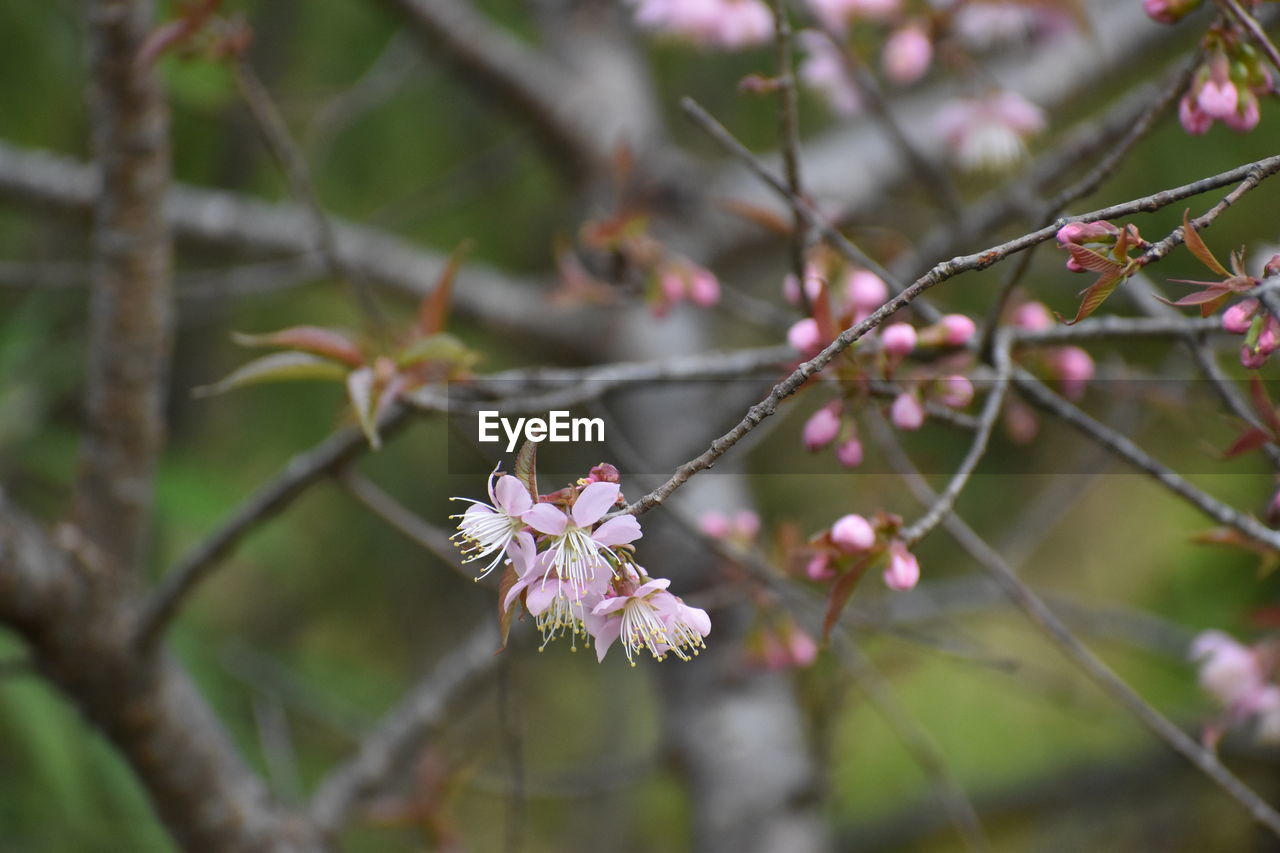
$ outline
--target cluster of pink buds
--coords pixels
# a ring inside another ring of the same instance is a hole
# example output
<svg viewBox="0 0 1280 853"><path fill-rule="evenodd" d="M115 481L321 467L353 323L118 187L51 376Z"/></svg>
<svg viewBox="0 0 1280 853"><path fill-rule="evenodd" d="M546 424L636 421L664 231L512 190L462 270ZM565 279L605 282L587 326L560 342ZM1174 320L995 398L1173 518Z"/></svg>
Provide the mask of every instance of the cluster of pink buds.
<svg viewBox="0 0 1280 853"><path fill-rule="evenodd" d="M1015 92L1002 90L980 98L960 99L950 102L939 111L936 121L938 131L944 138L956 163L965 171L1000 171L1010 167L1026 155L1028 139L1044 130L1046 121L1042 110Z"/></svg>
<svg viewBox="0 0 1280 853"><path fill-rule="evenodd" d="M658 283L657 295L651 304L655 316L664 316L673 305L686 300L699 307L708 308L718 303L721 295L718 279L710 270L686 260L678 259L664 264L654 272Z"/></svg>
<svg viewBox="0 0 1280 853"><path fill-rule="evenodd" d="M901 591L913 588L919 582L920 568L915 557L896 536L901 527L901 518L879 511L870 520L858 514L845 515L810 540L802 574L810 580L821 582L836 581L843 576L855 572L860 574L873 565L882 565L882 580L891 589Z"/></svg>
<svg viewBox="0 0 1280 853"><path fill-rule="evenodd" d="M1039 351L1035 355L1042 370L1057 381L1063 393L1068 399L1077 400L1082 399L1088 383L1094 378L1096 367L1093 359L1084 349L1074 346L1050 347ZM1032 331L1043 331L1055 326L1055 321L1046 305L1036 300L1020 304L1013 312L1010 324L1016 328Z"/></svg>
<svg viewBox="0 0 1280 853"><path fill-rule="evenodd" d="M671 654L685 661L700 651L711 626L708 614L668 592L669 580L651 577L636 561L633 542L642 536L638 520L631 514L605 515L623 502L616 467L601 463L582 479L550 494L539 494L531 473L527 480L495 470L488 479L489 502L457 497L472 504L458 516L458 532L453 536L468 561L487 561L479 576L483 577L505 562L502 609L505 622L518 602L534 617L545 643L568 633L575 649L578 636L595 643L600 661L614 642L620 640L629 662L646 650L658 661Z"/></svg>
<svg viewBox="0 0 1280 853"><path fill-rule="evenodd" d="M1070 252L1065 267L1072 272L1083 273L1091 271L1080 259L1088 257L1070 248L1074 245L1105 256L1115 247L1122 234L1122 229L1105 220L1087 223L1077 222L1069 223L1058 230L1056 237L1058 244ZM1141 247L1147 245L1138 235L1136 226L1127 225L1125 229L1131 229L1129 244Z"/></svg>
<svg viewBox="0 0 1280 853"><path fill-rule="evenodd" d="M702 47L735 50L764 43L773 37L774 29L773 15L768 6L760 0L629 0L635 7L635 20L639 26L657 33L683 39Z"/></svg>
<svg viewBox="0 0 1280 853"><path fill-rule="evenodd" d="M1236 132L1251 132L1260 122L1260 98L1275 91L1275 80L1264 57L1249 43L1247 34L1232 25L1212 27L1203 42L1206 58L1197 70L1192 83L1179 103L1179 117L1184 130L1195 135L1205 134L1218 120Z"/></svg>
<svg viewBox="0 0 1280 853"><path fill-rule="evenodd" d="M1227 308L1222 315L1223 329L1229 333L1245 336L1240 355L1242 365L1250 369L1258 369L1266 362L1271 354L1280 348L1280 322L1269 312L1265 310L1257 298L1247 297ZM1263 268L1263 279L1280 276L1280 254L1275 254ZM1257 284L1257 279L1248 279L1248 284Z"/></svg>
<svg viewBox="0 0 1280 853"><path fill-rule="evenodd" d="M698 527L703 534L714 539L722 540L743 546L749 546L755 541L760 532L761 522L759 515L751 510L740 510L730 515L716 509L702 514L698 520Z"/></svg>
<svg viewBox="0 0 1280 853"><path fill-rule="evenodd" d="M808 667L817 659L818 646L813 637L788 616L771 613L749 636L746 643L747 661L757 667L769 670L778 670Z"/></svg>
<svg viewBox="0 0 1280 853"><path fill-rule="evenodd" d="M1267 642L1248 647L1221 631L1206 631L1196 638L1191 647L1191 658L1199 663L1199 680L1201 685L1224 709L1224 716L1205 728L1205 741L1214 744L1228 728L1238 725L1252 723L1258 740L1269 742L1280 742L1280 687L1273 682L1279 660L1276 646Z"/></svg>
<svg viewBox="0 0 1280 853"><path fill-rule="evenodd" d="M1175 24L1184 17L1194 11L1202 4L1202 0L1143 0L1144 9L1149 17L1158 22L1168 24Z"/></svg>

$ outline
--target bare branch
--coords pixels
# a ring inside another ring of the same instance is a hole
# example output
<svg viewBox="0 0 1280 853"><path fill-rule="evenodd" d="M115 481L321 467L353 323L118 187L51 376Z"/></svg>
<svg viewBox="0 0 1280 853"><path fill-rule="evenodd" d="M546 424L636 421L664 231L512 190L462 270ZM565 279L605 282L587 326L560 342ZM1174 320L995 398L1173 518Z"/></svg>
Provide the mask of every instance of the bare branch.
<svg viewBox="0 0 1280 853"><path fill-rule="evenodd" d="M163 400L168 373L172 318L170 284L171 248L162 208L169 179L168 110L155 72L134 62L151 24L151 4L121 0L95 0L88 4L91 84L89 94L94 155L103 176L94 207L92 289L86 399L87 420L75 493L75 519L114 573L136 571L143 556L150 523L154 463L164 439Z"/></svg>
<svg viewBox="0 0 1280 853"><path fill-rule="evenodd" d="M475 629L436 666L363 740L356 754L331 772L320 784L312 800L311 818L322 833L328 835L338 831L367 798L399 767L412 757L423 739L443 723L448 712L495 668L500 658L495 652L500 647L497 629L486 622Z"/></svg>

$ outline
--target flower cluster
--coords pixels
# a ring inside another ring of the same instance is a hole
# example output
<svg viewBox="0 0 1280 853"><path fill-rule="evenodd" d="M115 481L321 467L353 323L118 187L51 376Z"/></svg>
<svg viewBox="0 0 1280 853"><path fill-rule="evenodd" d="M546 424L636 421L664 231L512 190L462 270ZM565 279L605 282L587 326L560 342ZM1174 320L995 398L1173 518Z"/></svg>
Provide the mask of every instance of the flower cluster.
<svg viewBox="0 0 1280 853"><path fill-rule="evenodd" d="M1260 122L1260 97L1276 92L1276 82L1266 60L1250 42L1250 35L1229 15L1209 28L1201 43L1204 57L1179 105L1179 117L1184 130L1193 135L1205 134L1218 120L1236 132L1251 132ZM1149 16L1162 23L1174 24L1201 5L1201 0L1145 0L1144 6Z"/></svg>
<svg viewBox="0 0 1280 853"><path fill-rule="evenodd" d="M982 97L952 101L939 111L936 121L937 130L946 141L949 149L958 166L967 171L997 171L1009 168L1027 154L1026 140L1044 130L1046 123L1043 111L1019 94L1009 90L1001 90Z"/></svg>
<svg viewBox="0 0 1280 853"><path fill-rule="evenodd" d="M654 32L679 38L703 47L733 50L767 42L775 32L772 11L760 0L629 0L635 8L635 20L638 25Z"/></svg>
<svg viewBox="0 0 1280 853"><path fill-rule="evenodd" d="M1252 723L1258 740L1269 742L1280 742L1280 687L1273 682L1279 660L1274 644L1244 645L1222 631L1207 631L1197 637L1191 647L1191 658L1199 663L1199 680L1202 687L1217 700L1224 710L1223 716L1206 727L1205 739L1211 743L1216 742L1228 727Z"/></svg>
<svg viewBox="0 0 1280 853"><path fill-rule="evenodd" d="M918 430L926 420L926 403L933 400L950 409L964 409L975 399L972 382L960 372L960 361L968 362L967 346L977 333L973 319L961 314L947 314L933 324L919 329L908 323L894 323L873 331L839 356L824 370L837 380L843 394L817 410L804 425L802 439L810 453L835 445L835 456L842 466L855 469L863 461L863 450L853 412L870 396L892 396L888 417L901 430ZM830 255L819 253L806 269L803 296L811 315L796 322L788 331L787 342L805 358L812 358L842 330L863 321L889 299L889 289L879 277L869 271L848 267L840 268ZM919 350L937 356L921 367L903 372L904 359ZM790 275L784 283L784 296L794 304L802 301L801 285Z"/></svg>
<svg viewBox="0 0 1280 853"><path fill-rule="evenodd" d="M1068 399L1079 400L1083 395L1087 385L1094 377L1096 369L1093 359L1084 349L1074 346L1058 346L1038 350L1030 358L1033 364L1037 363L1041 370L1059 382L1061 391ZM1036 300L1019 304L1012 312L1010 323L1013 327L1029 331L1044 331L1055 325L1055 321L1046 305Z"/></svg>
<svg viewBox="0 0 1280 853"><path fill-rule="evenodd" d="M1260 368L1274 351L1280 348L1280 321L1263 309L1257 298L1248 297L1232 305L1223 312L1222 319L1224 331L1245 336L1240 355L1241 364L1251 369ZM1272 257L1264 267L1263 278L1280 275L1280 253Z"/></svg>
<svg viewBox="0 0 1280 853"><path fill-rule="evenodd" d="M603 463L575 483L547 495L538 494L532 475L527 480L495 470L488 479L488 502L456 497L471 504L458 518L458 531L453 537L468 561L485 561L480 578L504 563L502 612L507 619L519 602L534 617L545 646L551 639L568 634L576 651L576 639L594 640L600 661L615 641L620 641L630 663L644 650L660 661L670 653L685 661L698 654L711 627L707 612L686 604L668 590L670 580L652 577L636 561L632 543L643 535L637 518L627 513L605 517L622 499L616 468Z"/></svg>
<svg viewBox="0 0 1280 853"><path fill-rule="evenodd" d="M901 517L879 511L871 519L855 514L845 515L811 539L805 552L801 574L810 580L821 582L837 582L843 576L859 576L873 565L881 566L883 582L891 589L901 591L912 589L920 579L920 566L914 555L896 538L902 524Z"/></svg>

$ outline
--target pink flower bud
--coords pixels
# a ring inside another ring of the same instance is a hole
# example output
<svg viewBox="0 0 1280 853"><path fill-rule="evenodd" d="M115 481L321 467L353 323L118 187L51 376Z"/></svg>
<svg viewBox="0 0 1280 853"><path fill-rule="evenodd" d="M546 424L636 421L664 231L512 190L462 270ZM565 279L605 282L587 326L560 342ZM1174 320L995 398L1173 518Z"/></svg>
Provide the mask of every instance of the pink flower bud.
<svg viewBox="0 0 1280 853"><path fill-rule="evenodd" d="M839 433L841 423L837 407L829 405L818 410L808 419L803 428L803 441L807 450L814 452L828 445L835 440Z"/></svg>
<svg viewBox="0 0 1280 853"><path fill-rule="evenodd" d="M904 86L917 80L926 73L932 61L933 47L930 38L920 26L913 24L899 29L890 36L885 44L882 55L882 66L887 77L894 82Z"/></svg>
<svg viewBox="0 0 1280 853"><path fill-rule="evenodd" d="M1264 365L1267 359L1267 355L1259 352L1247 345L1242 346L1240 357L1241 362L1244 367L1250 369L1259 369Z"/></svg>
<svg viewBox="0 0 1280 853"><path fill-rule="evenodd" d="M706 308L717 304L720 298L720 288L717 277L706 268L696 268L690 276L689 293L691 301L698 306Z"/></svg>
<svg viewBox="0 0 1280 853"><path fill-rule="evenodd" d="M1057 231L1056 236L1057 242L1061 245L1065 245L1079 243L1083 242L1081 236L1086 226L1082 223L1076 222L1072 222L1064 226Z"/></svg>
<svg viewBox="0 0 1280 853"><path fill-rule="evenodd" d="M1028 406L1015 399L1011 399L1006 403L1003 413L1003 420L1006 433L1011 441L1016 444L1030 444L1038 434L1039 426L1039 419L1035 412Z"/></svg>
<svg viewBox="0 0 1280 853"><path fill-rule="evenodd" d="M1260 106L1257 97L1247 90L1240 93L1238 108L1223 119L1225 124L1235 132L1250 132L1260 123Z"/></svg>
<svg viewBox="0 0 1280 853"><path fill-rule="evenodd" d="M1201 0L1143 0L1144 9L1150 18L1158 22L1168 24L1176 23L1200 5Z"/></svg>
<svg viewBox="0 0 1280 853"><path fill-rule="evenodd" d="M736 534L748 540L756 539L761 527L761 521L759 515L751 510L741 510L734 514L733 525Z"/></svg>
<svg viewBox="0 0 1280 853"><path fill-rule="evenodd" d="M821 292L823 285L822 277L817 267L812 264L807 264L805 270L805 293L811 303L817 300ZM784 279L783 287L784 297L790 304L795 305L800 303L800 291L799 286L794 275L788 274Z"/></svg>
<svg viewBox="0 0 1280 853"><path fill-rule="evenodd" d="M842 517L833 524L830 535L833 543L846 552L866 551L874 546L876 537L875 532L871 525L864 517L854 514L850 514Z"/></svg>
<svg viewBox="0 0 1280 853"><path fill-rule="evenodd" d="M816 659L818 651L817 645L811 636L801 628L793 627L790 633L789 642L789 648L792 664L801 668L811 665Z"/></svg>
<svg viewBox="0 0 1280 853"><path fill-rule="evenodd" d="M1053 327L1054 320L1050 311L1043 303L1036 301L1021 304L1013 313L1012 323L1015 327L1031 331L1042 331Z"/></svg>
<svg viewBox="0 0 1280 853"><path fill-rule="evenodd" d="M1086 351L1078 347L1062 347L1054 351L1050 357L1051 368L1060 381L1063 393L1068 399L1077 400L1083 396L1087 384L1095 375L1095 366L1093 360Z"/></svg>
<svg viewBox="0 0 1280 853"><path fill-rule="evenodd" d="M816 320L812 318L805 318L792 325L787 334L787 341L790 346L808 357L815 355L821 349L821 334Z"/></svg>
<svg viewBox="0 0 1280 853"><path fill-rule="evenodd" d="M893 425L900 430L909 431L917 430L923 425L925 418L925 411L919 399L913 394L909 392L903 392L896 397L891 407L890 414L890 419Z"/></svg>
<svg viewBox="0 0 1280 853"><path fill-rule="evenodd" d="M720 511L712 510L702 514L698 521L699 530L706 536L716 539L724 539L730 534L730 523L728 517Z"/></svg>
<svg viewBox="0 0 1280 853"><path fill-rule="evenodd" d="M1253 650L1220 631L1206 631L1193 640L1190 657L1200 662L1199 680L1202 687L1217 698L1226 707L1234 706L1258 691L1265 683L1259 660Z"/></svg>
<svg viewBox="0 0 1280 853"><path fill-rule="evenodd" d="M956 409L964 408L972 402L975 393L973 384L968 378L958 375L952 375L939 380L942 391L940 398L944 405Z"/></svg>
<svg viewBox="0 0 1280 853"><path fill-rule="evenodd" d="M1280 274L1280 254L1275 254L1267 262L1263 269L1263 276L1269 278Z"/></svg>
<svg viewBox="0 0 1280 853"><path fill-rule="evenodd" d="M1235 114L1239 101L1239 92L1233 83L1229 80L1217 81L1211 78L1202 85L1196 98L1196 104L1202 112L1212 118L1227 120Z"/></svg>
<svg viewBox="0 0 1280 853"><path fill-rule="evenodd" d="M660 274L659 283L663 298L668 302L677 302L683 299L685 291L685 281L681 272L673 267L669 267Z"/></svg>
<svg viewBox="0 0 1280 853"><path fill-rule="evenodd" d="M1249 330L1254 316L1260 307L1257 299L1247 298L1230 306L1223 312L1222 323L1224 330L1232 334L1244 334Z"/></svg>
<svg viewBox="0 0 1280 853"><path fill-rule="evenodd" d="M904 591L914 588L918 582L920 575L920 568L917 560L902 543L894 542L889 548L890 558L889 566L883 571L883 578L886 585L891 589L898 591Z"/></svg>
<svg viewBox="0 0 1280 853"><path fill-rule="evenodd" d="M941 318L939 324L945 331L944 341L949 346L966 346L976 333L976 326L973 320L966 315L958 314L948 314Z"/></svg>
<svg viewBox="0 0 1280 853"><path fill-rule="evenodd" d="M1186 132L1192 135L1203 135L1211 128L1214 119L1200 109L1188 93L1179 101L1179 121Z"/></svg>
<svg viewBox="0 0 1280 853"><path fill-rule="evenodd" d="M1083 273L1087 271L1074 257L1068 257L1065 264L1066 269L1072 272Z"/></svg>
<svg viewBox="0 0 1280 853"><path fill-rule="evenodd" d="M837 446L835 453L838 462L845 468L856 468L863 462L863 446L857 438L852 438Z"/></svg>
<svg viewBox="0 0 1280 853"><path fill-rule="evenodd" d="M910 325L905 323L896 323L890 325L883 330L881 337L883 349L889 355L895 358L901 358L912 352L916 346L917 340L916 330Z"/></svg>
<svg viewBox="0 0 1280 853"><path fill-rule="evenodd" d="M588 484L598 482L620 483L620 474L617 468L611 464L602 462L591 468L586 479Z"/></svg>
<svg viewBox="0 0 1280 853"><path fill-rule="evenodd" d="M812 556L806 565L805 573L808 578L815 581L826 581L835 577L835 573L830 563L830 556L824 552L819 552Z"/></svg>
<svg viewBox="0 0 1280 853"><path fill-rule="evenodd" d="M850 273L846 281L846 297L856 313L869 313L880 307L889 297L888 287L880 277L866 270L856 270Z"/></svg>
<svg viewBox="0 0 1280 853"><path fill-rule="evenodd" d="M1259 352L1264 356L1268 356L1277 349L1280 349L1280 322L1268 314L1256 345Z"/></svg>

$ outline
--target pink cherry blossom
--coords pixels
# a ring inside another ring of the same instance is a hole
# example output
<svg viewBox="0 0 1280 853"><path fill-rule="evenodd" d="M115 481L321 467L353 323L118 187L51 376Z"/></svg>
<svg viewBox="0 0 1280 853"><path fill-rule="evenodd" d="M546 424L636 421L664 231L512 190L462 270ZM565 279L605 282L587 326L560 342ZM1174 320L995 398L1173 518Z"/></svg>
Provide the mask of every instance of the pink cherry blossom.
<svg viewBox="0 0 1280 853"><path fill-rule="evenodd" d="M804 274L805 280L805 294L811 304L817 300L824 285L822 273L813 263L806 265ZM796 278L792 273L784 277L783 288L784 297L791 305L798 305L800 301L800 290Z"/></svg>
<svg viewBox="0 0 1280 853"><path fill-rule="evenodd" d="M908 323L894 323L883 329L881 336L881 342L884 350L890 357L901 358L911 353L917 345L917 331Z"/></svg>
<svg viewBox="0 0 1280 853"><path fill-rule="evenodd" d="M724 539L729 536L731 529L731 524L727 515L717 510L711 510L702 514L698 520L699 530L708 537L716 539Z"/></svg>
<svg viewBox="0 0 1280 853"><path fill-rule="evenodd" d="M789 328L787 335L787 341L790 346L808 357L812 357L820 350L822 343L822 337L817 321L812 318L805 318L798 321Z"/></svg>
<svg viewBox="0 0 1280 853"><path fill-rule="evenodd" d="M1213 117L1203 111L1188 93L1182 97L1179 103L1179 121L1186 132L1193 135L1203 135L1210 129L1214 121Z"/></svg>
<svg viewBox="0 0 1280 853"><path fill-rule="evenodd" d="M816 17L827 27L836 31L842 31L855 18L883 20L893 17L899 10L900 0L807 0L807 4Z"/></svg>
<svg viewBox="0 0 1280 853"><path fill-rule="evenodd" d="M944 405L956 409L962 409L969 405L973 400L975 393L973 384L968 378L960 375L951 375L938 380L942 390L940 398Z"/></svg>
<svg viewBox="0 0 1280 853"><path fill-rule="evenodd" d="M962 346L967 345L976 333L976 325L970 317L962 314L949 314L942 317L938 323L944 331L944 342L950 346Z"/></svg>
<svg viewBox="0 0 1280 853"><path fill-rule="evenodd" d="M617 483L595 482L582 489L568 514L552 504L542 503L523 513L522 520L532 528L548 537L554 571L561 581L580 594L590 588L598 573L603 572L607 577L613 572L603 555L608 555L618 562L611 546L632 542L642 536L638 520L632 515L619 515L591 529L616 502L620 489Z"/></svg>
<svg viewBox="0 0 1280 853"><path fill-rule="evenodd" d="M916 81L926 73L931 63L933 54L933 45L928 35L922 27L917 24L910 24L894 32L885 43L882 55L882 66L886 76L892 81L901 85L906 85Z"/></svg>
<svg viewBox="0 0 1280 853"><path fill-rule="evenodd" d="M848 274L845 284L846 298L856 314L864 316L879 308L889 297L888 287L878 275L866 270L853 270Z"/></svg>
<svg viewBox="0 0 1280 853"><path fill-rule="evenodd" d="M831 562L831 556L823 551L819 551L810 557L805 566L805 575L810 579L816 581L826 581L835 577L835 572Z"/></svg>
<svg viewBox="0 0 1280 853"><path fill-rule="evenodd" d="M807 450L814 452L832 443L839 434L841 423L838 405L833 404L825 406L817 411L806 421L802 433L803 442Z"/></svg>
<svg viewBox="0 0 1280 853"><path fill-rule="evenodd" d="M1223 312L1222 321L1224 330L1233 334L1245 334L1252 325L1253 318L1259 309L1259 303L1257 299L1247 298L1230 306Z"/></svg>
<svg viewBox="0 0 1280 853"><path fill-rule="evenodd" d="M1227 708L1241 707L1263 687L1265 682L1258 659L1254 651L1223 632L1214 630L1202 633L1193 641L1190 652L1191 659L1200 663L1199 679L1201 686Z"/></svg>
<svg viewBox="0 0 1280 853"><path fill-rule="evenodd" d="M737 535L747 540L753 540L758 536L761 528L761 520L759 514L751 510L743 509L735 513L733 519L733 526Z"/></svg>
<svg viewBox="0 0 1280 853"><path fill-rule="evenodd" d="M620 639L629 663L634 666L636 653L646 650L657 660L662 660L670 652L685 660L704 646L702 639L710 632L710 620L705 611L685 605L682 601L667 591L670 581L665 579L650 579L630 592L606 597L593 607L585 619L587 630L595 638L598 659L602 661L614 642Z"/></svg>
<svg viewBox="0 0 1280 853"><path fill-rule="evenodd" d="M1072 400L1079 400L1083 395L1087 384L1095 375L1095 363L1086 351L1078 347L1062 347L1053 351L1049 357L1051 369L1057 377L1061 385L1064 396Z"/></svg>
<svg viewBox="0 0 1280 853"><path fill-rule="evenodd" d="M875 532L871 525L864 517L854 514L848 514L837 520L832 526L830 536L833 543L844 551L851 552L865 551L874 546L876 538Z"/></svg>
<svg viewBox="0 0 1280 853"><path fill-rule="evenodd" d="M758 0L631 0L636 9L635 20L639 26L660 33L686 39L701 46L728 49L736 49L766 42L773 34L773 17L768 7Z"/></svg>
<svg viewBox="0 0 1280 853"><path fill-rule="evenodd" d="M517 477L499 473L495 467L488 480L487 487L490 503L459 497L450 498L472 503L465 512L450 517L458 519L458 532L451 537L464 555L464 563L492 556L492 560L480 573L478 577L484 577L506 559L506 548L526 525L521 516L532 507L532 499L526 486Z"/></svg>
<svg viewBox="0 0 1280 853"><path fill-rule="evenodd" d="M1258 98L1251 92L1245 91L1240 93L1238 109L1222 119L1227 127L1237 132L1250 132L1260 123L1260 106Z"/></svg>
<svg viewBox="0 0 1280 853"><path fill-rule="evenodd" d="M1212 118L1219 119L1226 119L1235 113L1239 100L1239 92L1233 83L1229 80L1217 81L1210 79L1203 84L1196 97L1196 103L1201 111Z"/></svg>
<svg viewBox="0 0 1280 853"><path fill-rule="evenodd" d="M920 569L917 559L907 549L901 542L895 542L890 545L889 552L889 564L883 573L883 580L889 588L898 591L904 591L914 588L919 581Z"/></svg>
<svg viewBox="0 0 1280 853"><path fill-rule="evenodd" d="M824 34L806 30L800 32L797 39L805 55L804 60L800 63L797 74L801 83L823 96L835 113L846 118L859 112L862 104L860 95L850 80L842 59L835 47Z"/></svg>
<svg viewBox="0 0 1280 853"><path fill-rule="evenodd" d="M855 468L862 464L864 453L863 446L857 438L852 438L839 444L835 450L836 459L845 468Z"/></svg>
<svg viewBox="0 0 1280 853"><path fill-rule="evenodd" d="M961 168L972 171L1005 169L1026 155L1025 139L1045 129L1044 113L1020 95L1010 91L1002 91L984 98L956 100L945 106L938 114L937 127L946 140L955 159Z"/></svg>
<svg viewBox="0 0 1280 853"><path fill-rule="evenodd" d="M917 430L923 425L925 418L925 411L919 399L912 392L903 392L897 396L891 406L890 413L890 419L893 425L900 430L909 431Z"/></svg>
<svg viewBox="0 0 1280 853"><path fill-rule="evenodd" d="M717 304L720 298L720 285L715 275L705 268L697 267L691 272L688 286L690 299L695 305L706 308Z"/></svg>
<svg viewBox="0 0 1280 853"><path fill-rule="evenodd" d="M1041 302L1033 301L1021 304L1013 313L1012 323L1015 327L1030 331L1042 331L1054 327L1054 319L1049 309Z"/></svg>

